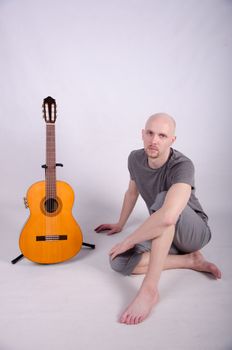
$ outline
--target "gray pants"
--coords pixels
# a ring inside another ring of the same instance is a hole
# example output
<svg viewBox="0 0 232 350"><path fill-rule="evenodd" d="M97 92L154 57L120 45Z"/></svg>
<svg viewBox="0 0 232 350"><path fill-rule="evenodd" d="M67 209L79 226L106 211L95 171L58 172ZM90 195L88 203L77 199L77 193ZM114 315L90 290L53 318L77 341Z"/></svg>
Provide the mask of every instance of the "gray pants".
<svg viewBox="0 0 232 350"><path fill-rule="evenodd" d="M209 242L211 238L211 234L210 229L205 221L191 208L187 205L182 212L175 226L175 231L174 238L172 244L170 248L169 254L180 254L193 252L198 250L205 246ZM118 256L114 259L110 261L112 269L125 275L130 275L136 266L139 262L144 252L149 252L151 249L151 240L138 243L131 249ZM151 208L151 213L159 209L163 204L167 192L160 192L157 196L155 201Z"/></svg>

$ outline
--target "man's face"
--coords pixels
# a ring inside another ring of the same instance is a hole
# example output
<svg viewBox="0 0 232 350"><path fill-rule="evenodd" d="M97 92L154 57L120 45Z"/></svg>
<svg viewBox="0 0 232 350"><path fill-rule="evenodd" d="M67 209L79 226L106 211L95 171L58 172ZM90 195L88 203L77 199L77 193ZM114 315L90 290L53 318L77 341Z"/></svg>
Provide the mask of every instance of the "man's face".
<svg viewBox="0 0 232 350"><path fill-rule="evenodd" d="M154 120L149 122L148 122L144 130L142 130L142 135L144 146L145 151L148 157L154 159L161 157L168 152L170 147L175 140L174 131L173 125L169 122L162 118L158 118Z"/></svg>

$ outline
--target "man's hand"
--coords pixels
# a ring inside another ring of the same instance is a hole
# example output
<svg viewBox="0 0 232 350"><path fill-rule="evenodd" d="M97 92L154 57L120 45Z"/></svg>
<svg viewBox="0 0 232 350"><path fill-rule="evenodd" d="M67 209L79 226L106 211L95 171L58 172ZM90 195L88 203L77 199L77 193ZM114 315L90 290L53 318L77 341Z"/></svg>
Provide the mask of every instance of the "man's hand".
<svg viewBox="0 0 232 350"><path fill-rule="evenodd" d="M122 231L122 227L118 224L103 224L99 225L96 229L95 227L95 232L99 233L101 232L108 231L107 234L107 235L111 235Z"/></svg>
<svg viewBox="0 0 232 350"><path fill-rule="evenodd" d="M125 240L118 244L117 244L110 250L109 254L111 258L112 261L117 255L121 254L134 247L134 245L130 240L126 238Z"/></svg>

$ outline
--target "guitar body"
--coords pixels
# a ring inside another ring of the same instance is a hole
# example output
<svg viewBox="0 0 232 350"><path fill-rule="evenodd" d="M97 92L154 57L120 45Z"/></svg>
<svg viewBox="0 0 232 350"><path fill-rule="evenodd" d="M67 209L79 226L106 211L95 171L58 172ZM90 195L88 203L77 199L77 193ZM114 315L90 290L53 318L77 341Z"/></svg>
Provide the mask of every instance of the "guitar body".
<svg viewBox="0 0 232 350"><path fill-rule="evenodd" d="M30 211L30 215L21 232L19 241L19 245L23 255L33 262L48 264L61 262L71 258L77 254L81 248L83 239L81 230L78 224L72 215L72 210L74 199L74 193L71 187L66 182L60 181L56 181L56 194L55 199L46 199L46 186L45 181L41 181L34 184L28 189L27 196L27 201Z"/></svg>

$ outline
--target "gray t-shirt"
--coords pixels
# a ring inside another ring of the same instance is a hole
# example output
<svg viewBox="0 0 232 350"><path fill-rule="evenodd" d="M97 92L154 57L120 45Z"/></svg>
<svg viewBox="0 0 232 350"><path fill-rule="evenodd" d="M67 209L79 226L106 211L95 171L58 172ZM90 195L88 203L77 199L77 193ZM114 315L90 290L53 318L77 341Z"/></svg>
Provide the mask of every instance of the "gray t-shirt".
<svg viewBox="0 0 232 350"><path fill-rule="evenodd" d="M140 194L144 200L150 213L150 208L155 201L157 194L164 191L168 191L173 184L180 183L186 183L190 185L192 189L190 198L188 204L196 213L200 215L205 222L207 222L208 218L198 200L195 194L194 171L194 166L191 160L180 152L171 148L170 156L166 163L162 167L155 169L149 167L147 155L143 149L136 150L131 152L128 158L128 167L130 174L131 180L134 180Z"/></svg>

